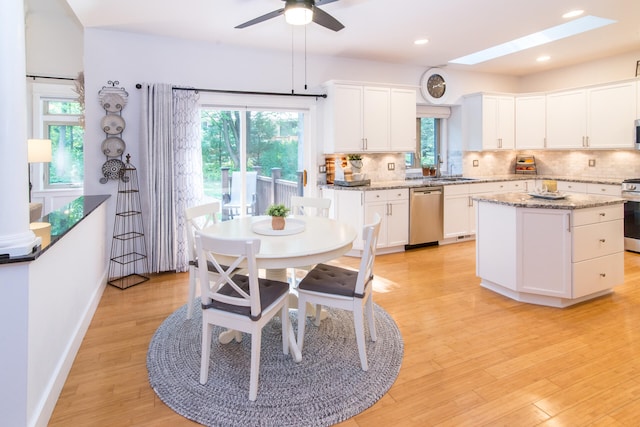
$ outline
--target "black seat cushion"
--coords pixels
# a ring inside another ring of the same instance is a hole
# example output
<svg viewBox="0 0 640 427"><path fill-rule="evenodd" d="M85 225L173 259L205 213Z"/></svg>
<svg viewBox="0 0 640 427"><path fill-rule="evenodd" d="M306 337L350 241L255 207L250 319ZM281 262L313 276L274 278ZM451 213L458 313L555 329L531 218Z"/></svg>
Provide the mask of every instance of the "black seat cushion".
<svg viewBox="0 0 640 427"><path fill-rule="evenodd" d="M289 292L289 284L285 282L260 278L259 277L260 300L261 312L275 301L281 296ZM251 316L251 307L238 306L213 300L208 304L202 304L203 309L212 308L250 317L254 320L258 320L262 315L255 317ZM249 294L249 277L244 275L235 275L231 278L242 290ZM240 297L237 291L229 284L225 284L218 293L229 296Z"/></svg>
<svg viewBox="0 0 640 427"><path fill-rule="evenodd" d="M308 273L298 285L298 289L352 297L355 295L355 289L358 275L358 271L350 270L335 266L324 264L318 264Z"/></svg>

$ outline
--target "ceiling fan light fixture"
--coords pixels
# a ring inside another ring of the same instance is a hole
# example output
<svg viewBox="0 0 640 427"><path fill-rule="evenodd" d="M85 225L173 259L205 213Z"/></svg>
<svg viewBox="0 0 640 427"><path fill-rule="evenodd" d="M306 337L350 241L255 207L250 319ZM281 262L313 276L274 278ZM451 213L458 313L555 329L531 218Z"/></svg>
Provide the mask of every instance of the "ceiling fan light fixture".
<svg viewBox="0 0 640 427"><path fill-rule="evenodd" d="M302 3L288 4L284 11L285 17L286 22L292 25L307 25L312 21L313 17L313 11L311 5L305 2Z"/></svg>

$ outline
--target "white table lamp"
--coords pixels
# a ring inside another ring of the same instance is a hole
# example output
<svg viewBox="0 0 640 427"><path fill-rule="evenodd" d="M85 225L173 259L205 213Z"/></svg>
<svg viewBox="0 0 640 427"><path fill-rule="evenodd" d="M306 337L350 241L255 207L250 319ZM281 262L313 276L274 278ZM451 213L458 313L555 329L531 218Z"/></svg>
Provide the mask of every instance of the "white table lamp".
<svg viewBox="0 0 640 427"><path fill-rule="evenodd" d="M52 161L52 148L50 139L28 139L28 163L47 163ZM31 202L31 192L32 188L30 168L29 169L29 202Z"/></svg>

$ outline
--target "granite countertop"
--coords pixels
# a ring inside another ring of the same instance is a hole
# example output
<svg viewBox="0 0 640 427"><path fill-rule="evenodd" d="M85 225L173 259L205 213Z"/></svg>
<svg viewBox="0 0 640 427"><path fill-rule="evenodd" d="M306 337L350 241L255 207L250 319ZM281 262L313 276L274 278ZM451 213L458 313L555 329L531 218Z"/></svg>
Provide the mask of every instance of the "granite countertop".
<svg viewBox="0 0 640 427"><path fill-rule="evenodd" d="M625 203L624 199L615 197L583 194L567 194L563 199L548 199L537 197L524 193L496 193L494 194L487 194L472 196L473 200L480 201L516 207L533 208L558 209L579 209L611 205Z"/></svg>
<svg viewBox="0 0 640 427"><path fill-rule="evenodd" d="M24 256L11 258L7 256L0 256L0 264L34 261L62 238L72 229L109 198L111 195L92 195L79 197L70 203L57 210L52 212L37 221L51 224L51 236L50 243L44 246L38 246L29 254Z"/></svg>
<svg viewBox="0 0 640 427"><path fill-rule="evenodd" d="M503 175L487 177L465 177L466 179L455 181L446 180L448 177L437 178L433 177L429 178L426 177L394 181L373 182L369 185L359 186L338 186L331 184L326 184L319 186L322 188L330 188L339 190L356 191L379 190L387 189L408 188L435 186L496 182L522 180L539 180L548 179L562 181L612 185L621 185L624 178L588 177L572 177L562 176L540 175L512 174L508 175Z"/></svg>

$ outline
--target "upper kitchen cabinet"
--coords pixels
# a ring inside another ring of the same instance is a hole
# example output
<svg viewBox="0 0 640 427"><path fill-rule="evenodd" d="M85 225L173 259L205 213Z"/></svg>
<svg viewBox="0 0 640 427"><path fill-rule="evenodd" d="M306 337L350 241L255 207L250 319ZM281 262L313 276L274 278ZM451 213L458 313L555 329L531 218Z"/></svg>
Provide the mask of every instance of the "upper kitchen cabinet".
<svg viewBox="0 0 640 427"><path fill-rule="evenodd" d="M590 148L633 148L635 139L636 99L636 81L589 89L589 98L587 123L588 127L588 143Z"/></svg>
<svg viewBox="0 0 640 427"><path fill-rule="evenodd" d="M324 152L329 153L397 152L414 151L416 134L415 126L416 114L416 101L415 90L375 86L335 83L326 84L328 97L325 103L325 131Z"/></svg>
<svg viewBox="0 0 640 427"><path fill-rule="evenodd" d="M516 149L541 149L545 148L546 129L546 97L543 95L533 95L529 96L517 96L515 99L515 145Z"/></svg>
<svg viewBox="0 0 640 427"><path fill-rule="evenodd" d="M417 110L416 103L416 91L412 89L407 89L391 88L390 132L390 145L394 152L414 152L416 149L416 136L417 138L416 123Z"/></svg>
<svg viewBox="0 0 640 427"><path fill-rule="evenodd" d="M563 149L590 148L612 149L617 148L633 148L634 140L634 122L636 115L636 81L600 86L590 88L547 94L547 148Z"/></svg>
<svg viewBox="0 0 640 427"><path fill-rule="evenodd" d="M515 149L515 104L514 97L510 95L473 94L465 97L463 101L462 115L463 119L463 136L466 150L471 151Z"/></svg>

